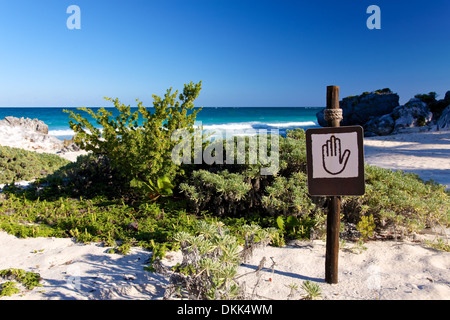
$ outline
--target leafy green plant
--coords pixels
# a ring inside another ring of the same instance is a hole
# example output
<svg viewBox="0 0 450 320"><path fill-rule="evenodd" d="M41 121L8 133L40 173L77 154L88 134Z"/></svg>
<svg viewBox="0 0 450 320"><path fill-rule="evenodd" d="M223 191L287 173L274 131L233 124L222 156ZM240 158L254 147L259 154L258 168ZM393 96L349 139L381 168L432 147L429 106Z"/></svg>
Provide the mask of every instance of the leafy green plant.
<svg viewBox="0 0 450 320"><path fill-rule="evenodd" d="M161 196L166 197L164 196L169 196L173 195L173 189L174 187L170 180L171 179L167 176L162 176L164 177L158 177L155 185L150 179L147 184L144 181L144 184L148 197L151 201L155 201Z"/></svg>
<svg viewBox="0 0 450 320"><path fill-rule="evenodd" d="M188 231L192 229L197 218L184 210L181 204L169 203L143 203L135 207L124 203L121 199L115 200L110 200L104 197L89 199L60 198L48 200L29 195L24 192L8 193L0 201L0 218L0 229L20 237L75 237L78 242L104 242L113 247L116 241L152 249L152 239L157 246L165 244L169 250L175 248L175 244L172 239L174 234L180 231ZM130 224L135 224L137 228L130 228ZM120 250L125 254L124 247Z"/></svg>
<svg viewBox="0 0 450 320"><path fill-rule="evenodd" d="M315 207L307 193L307 178L305 173L295 171L289 179L282 177L276 177L271 185L266 187L266 195L262 196L262 203L266 210L275 215L275 212L285 214L292 214L307 215L313 211ZM293 222L296 220L290 220Z"/></svg>
<svg viewBox="0 0 450 320"><path fill-rule="evenodd" d="M303 282L301 288L305 291L306 295L304 296L306 300L312 300L317 299L321 297L321 290L320 286L316 283L309 281L311 280L307 280Z"/></svg>
<svg viewBox="0 0 450 320"><path fill-rule="evenodd" d="M68 164L55 171L56 172L40 180L40 185L47 185L43 190L47 199L53 194L58 196L65 195L75 197L93 198L99 196L105 196L111 198L119 198L130 192L127 186L127 180L122 176L118 170L112 167L111 162L108 157L104 155L94 154L90 154L79 156L76 161Z"/></svg>
<svg viewBox="0 0 450 320"><path fill-rule="evenodd" d="M415 97L428 104L430 104L436 102L437 93L435 92L430 92L427 94L416 94Z"/></svg>
<svg viewBox="0 0 450 320"><path fill-rule="evenodd" d="M373 236L375 228L375 224L374 220L373 215L369 215L371 216L363 216L361 217L361 221L356 225L357 230L361 233L362 237L362 239L366 240Z"/></svg>
<svg viewBox="0 0 450 320"><path fill-rule="evenodd" d="M366 194L360 197L343 197L343 212L345 221L356 224L360 222L363 216L369 217L372 215L376 233L383 237L394 237L398 235L404 235L416 232L426 227L439 227L444 228L449 225L450 211L450 198L445 191L445 187L430 181L425 183L417 175L398 171L394 171L373 166L365 165Z"/></svg>
<svg viewBox="0 0 450 320"><path fill-rule="evenodd" d="M9 269L0 270L0 277L5 278L10 280L14 279L22 283L28 290L32 290L34 288L38 286L43 286L39 283L41 279L40 274L31 272L25 272L25 270L21 269L15 269L11 268Z"/></svg>
<svg viewBox="0 0 450 320"><path fill-rule="evenodd" d="M417 120L417 125L420 127L424 127L426 124L426 120L424 116L419 116Z"/></svg>
<svg viewBox="0 0 450 320"><path fill-rule="evenodd" d="M197 234L181 232L175 235L175 239L180 243L183 259L182 263L176 266L171 277L171 284L166 290L165 299L172 298L174 294L180 294L191 299L235 299L242 296L241 288L236 280L237 269L243 257L247 255L250 246L269 243L274 230L264 230L255 225L247 225L242 229L246 239L246 245L243 251L239 249L238 241L222 223L209 224L205 221L199 221L197 227ZM260 241L255 241L256 237Z"/></svg>
<svg viewBox="0 0 450 320"><path fill-rule="evenodd" d="M17 287L17 283L12 281L8 281L0 285L0 297L5 296L11 296L20 292L20 291Z"/></svg>
<svg viewBox="0 0 450 320"><path fill-rule="evenodd" d="M311 229L315 225L315 220L308 217L299 219L295 216L290 215L286 219L283 215L276 218L276 223L281 232L285 233L289 238L302 239L309 238Z"/></svg>
<svg viewBox="0 0 450 320"><path fill-rule="evenodd" d="M441 238L438 239L434 241L426 240L423 242L429 247L439 250L447 252L450 252L450 246L447 240L447 243Z"/></svg>
<svg viewBox="0 0 450 320"><path fill-rule="evenodd" d="M152 185L156 187L158 178L167 177L172 181L180 171L180 166L173 162L171 156L172 149L178 142L171 139L172 133L181 129L193 134L195 118L200 109L193 110L194 106L193 102L197 97L201 89L201 82L195 84L191 83L185 86L183 92L178 95L178 90L173 93L170 88L163 98L154 95L153 112L143 106L142 102L138 102L138 110L132 114L130 107L120 103L118 99L105 98L113 104L120 115L113 117L113 112L102 108L96 113L92 110L87 108L80 108L92 117L101 128L96 127L87 119L72 111L68 112L71 119L69 124L76 134L75 141L81 148L99 155L105 155L109 160L111 165L126 181L129 186L138 189L142 188L143 184L151 181Z"/></svg>
<svg viewBox="0 0 450 320"><path fill-rule="evenodd" d="M378 94L387 94L392 93L392 90L389 88L385 88L383 89L379 89L375 91L374 92Z"/></svg>
<svg viewBox="0 0 450 320"><path fill-rule="evenodd" d="M260 174L261 163L251 164L246 156L244 164L217 164L206 166L201 166L188 172L186 177L179 186L181 191L189 201L192 208L198 212L203 211L208 211L218 216L242 216L254 211L264 215L278 216L280 212L286 215L307 215L321 209L315 207L314 202L307 196L306 161L306 148L303 130L288 131L287 137L279 137L279 170L275 176L265 176ZM235 138L224 141L223 146L225 155L227 144L234 143ZM245 146L247 153L249 142L247 138ZM259 137L255 140L259 142Z"/></svg>
<svg viewBox="0 0 450 320"><path fill-rule="evenodd" d="M244 207L246 202L245 200L252 185L246 181L245 176L235 173L231 173L227 170L221 171L214 173L201 169L193 172L189 181L180 184L180 188L190 200L193 207L197 212L214 207L216 213L220 216L225 214L232 215Z"/></svg>

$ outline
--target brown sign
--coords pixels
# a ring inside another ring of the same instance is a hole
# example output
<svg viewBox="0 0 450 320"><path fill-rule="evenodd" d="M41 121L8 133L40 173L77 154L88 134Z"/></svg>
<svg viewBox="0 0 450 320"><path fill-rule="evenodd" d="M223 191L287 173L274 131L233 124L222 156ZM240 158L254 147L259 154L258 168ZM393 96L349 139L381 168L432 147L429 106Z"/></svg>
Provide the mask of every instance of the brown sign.
<svg viewBox="0 0 450 320"><path fill-rule="evenodd" d="M348 195L359 196L365 194L364 169L363 130L362 126L347 126L344 127L313 128L306 131L307 172L308 174L308 186L309 194L313 196L341 196Z"/></svg>

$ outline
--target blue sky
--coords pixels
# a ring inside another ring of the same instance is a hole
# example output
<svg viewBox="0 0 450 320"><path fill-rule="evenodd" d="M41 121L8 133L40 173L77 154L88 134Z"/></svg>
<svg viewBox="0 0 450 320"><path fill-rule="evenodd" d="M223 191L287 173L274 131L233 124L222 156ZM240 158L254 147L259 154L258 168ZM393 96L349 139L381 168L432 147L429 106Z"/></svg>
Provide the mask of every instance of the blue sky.
<svg viewBox="0 0 450 320"><path fill-rule="evenodd" d="M146 105L151 105L153 94L163 95L167 88L182 89L184 83L203 81L203 88L196 106L325 106L326 85L340 85L340 98L387 87L400 94L400 102L404 103L416 94L436 91L441 98L450 87L450 0L409 1L399 0L319 0L313 1L211 0L0 0L0 106L40 106L81 107L110 106L102 97L117 97L127 104L135 105L135 99L139 98ZM381 8L381 30L370 30L366 27L367 7L374 4ZM69 5L78 5L81 10L81 30L69 30L65 24L70 15L66 11Z"/></svg>

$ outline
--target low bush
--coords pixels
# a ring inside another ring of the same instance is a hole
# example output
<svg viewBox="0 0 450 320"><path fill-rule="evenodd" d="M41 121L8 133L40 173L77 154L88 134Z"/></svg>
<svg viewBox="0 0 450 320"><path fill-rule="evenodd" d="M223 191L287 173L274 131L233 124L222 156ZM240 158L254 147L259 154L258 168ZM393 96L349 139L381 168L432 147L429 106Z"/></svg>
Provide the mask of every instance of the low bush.
<svg viewBox="0 0 450 320"><path fill-rule="evenodd" d="M42 279L38 273L31 272L27 272L22 269L15 269L12 268L8 269L0 270L0 278L10 280L14 280L19 282L29 290L31 290L36 287L40 287L43 285L39 283ZM10 296L19 293L20 291L16 286L16 282L12 281L8 281L2 285L2 289L0 292L0 296Z"/></svg>
<svg viewBox="0 0 450 320"><path fill-rule="evenodd" d="M108 157L101 155L91 154L79 156L76 161L68 164L55 171L54 173L40 180L40 184L46 185L45 191L48 197L52 193L58 197L65 195L72 197L76 197L93 198L99 196L105 196L111 199L124 197L126 195L130 196L131 191L127 186L127 180L119 173L117 169L113 168Z"/></svg>
<svg viewBox="0 0 450 320"><path fill-rule="evenodd" d="M244 164L227 165L223 164L204 166L187 174L187 178L180 184L180 190L185 194L195 212L208 211L218 216L246 216L255 212L263 216L277 216L281 214L285 215L306 216L321 210L313 201L318 200L307 197L306 160L304 130L296 130L288 133L287 137L279 137L279 167L275 175L261 175L262 163L250 164L248 156ZM223 145L223 153L226 154L226 145L234 141L226 141ZM248 151L249 142L247 136L246 146Z"/></svg>
<svg viewBox="0 0 450 320"><path fill-rule="evenodd" d="M81 242L104 242L111 246L131 244L151 249L153 244L160 243L167 243L167 248L172 249L174 244L173 235L180 231L191 231L197 217L186 212L180 205L144 203L137 207L125 204L121 199L111 200L104 197L99 197L91 199L61 197L55 200L53 196L45 200L43 189L40 198L35 193L40 191L32 188L24 191L5 192L0 199L0 229L19 237L72 237Z"/></svg>
<svg viewBox="0 0 450 320"><path fill-rule="evenodd" d="M366 165L365 170L366 192L362 197L344 197L342 209L346 222L358 224L363 216L368 217L372 216L375 226L375 233L388 236L403 235L418 231L426 227L445 227L449 225L450 219L450 197L445 191L445 187L432 181L426 182L420 179L418 175L385 169L374 166Z"/></svg>
<svg viewBox="0 0 450 320"><path fill-rule="evenodd" d="M61 167L69 163L69 161L64 159L60 156L46 153L39 153L18 148L14 148L5 146L0 146L0 184L12 183L14 181L26 180L27 181L44 177L54 172Z"/></svg>
<svg viewBox="0 0 450 320"><path fill-rule="evenodd" d="M327 205L325 197L309 197L307 187L305 142L303 130L293 130L279 140L280 159L278 172L273 176L259 175L261 164L223 165L213 165L192 171L184 182L180 184L180 188L189 201L192 208L198 212L208 211L217 216L246 217L253 214L274 217L273 224L283 230L288 237L301 238L319 237L323 235L325 219L323 218ZM343 224L356 225L361 222L360 226L367 237L374 235L390 237L412 233L426 227L439 226L444 227L449 224L450 214L450 198L442 186L431 181L425 183L417 175L365 165L366 195L359 197L342 197ZM285 221L284 228L280 227L280 221ZM311 236L311 230L316 232Z"/></svg>
<svg viewBox="0 0 450 320"><path fill-rule="evenodd" d="M244 261L249 258L253 249L257 246L263 246L269 244L272 238L277 231L273 228L263 229L255 225L242 225L241 232L245 239L244 248L240 248L238 239L221 223L208 223L204 221L200 221L197 226L195 234L180 232L175 235L175 239L179 242L183 256L183 261L175 267L170 279L170 283L164 295L165 299L177 298L200 299L236 299L245 297L245 294L237 281L237 268ZM155 268L161 269L161 266Z"/></svg>

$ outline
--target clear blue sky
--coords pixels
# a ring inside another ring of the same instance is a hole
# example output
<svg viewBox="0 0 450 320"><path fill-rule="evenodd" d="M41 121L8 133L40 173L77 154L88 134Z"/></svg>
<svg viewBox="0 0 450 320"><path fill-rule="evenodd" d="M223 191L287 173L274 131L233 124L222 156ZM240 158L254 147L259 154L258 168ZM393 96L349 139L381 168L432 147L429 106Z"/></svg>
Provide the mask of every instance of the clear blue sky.
<svg viewBox="0 0 450 320"><path fill-rule="evenodd" d="M450 0L407 1L403 0L318 0L314 1L214 0L0 0L0 106L38 106L81 107L108 106L103 97L119 97L123 102L135 105L134 99L138 98L148 105L152 102L152 94L162 95L167 88L181 89L184 83L203 80L203 88L196 106L325 106L326 85L340 85L342 97L388 87L399 94L402 104L416 94L436 91L441 98L450 87ZM381 30L370 30L366 27L367 7L374 4L381 8ZM66 25L68 5L77 4L81 10L81 30L69 30Z"/></svg>

